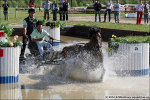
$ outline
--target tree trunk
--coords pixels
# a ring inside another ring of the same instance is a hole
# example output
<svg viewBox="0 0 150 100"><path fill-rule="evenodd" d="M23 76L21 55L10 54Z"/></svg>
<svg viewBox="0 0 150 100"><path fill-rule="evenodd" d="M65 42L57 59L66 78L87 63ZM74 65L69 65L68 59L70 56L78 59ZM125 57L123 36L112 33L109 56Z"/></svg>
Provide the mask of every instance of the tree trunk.
<svg viewBox="0 0 150 100"><path fill-rule="evenodd" d="M72 0L71 1L71 8L72 6Z"/></svg>

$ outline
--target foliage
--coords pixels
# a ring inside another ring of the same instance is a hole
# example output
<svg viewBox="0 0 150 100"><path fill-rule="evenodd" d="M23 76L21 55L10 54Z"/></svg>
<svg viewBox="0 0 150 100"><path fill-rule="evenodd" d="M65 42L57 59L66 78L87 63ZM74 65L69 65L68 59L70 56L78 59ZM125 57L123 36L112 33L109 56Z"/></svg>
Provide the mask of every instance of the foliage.
<svg viewBox="0 0 150 100"><path fill-rule="evenodd" d="M30 0L8 0L8 4L12 7L28 7L29 1ZM72 0L73 6L73 7L82 6L87 6L85 5L89 4L93 3L93 0ZM140 0L120 0L120 4L137 4L139 1ZM36 6L38 7L43 5L41 4L47 0L34 0L35 4L35 6ZM98 0L101 2L99 3L105 4L109 1L107 0ZM71 0L68 0L68 1L70 4L71 6ZM117 2L115 1L117 0L112 0L113 3ZM60 0L56 0L57 4L59 1ZM53 0L49 0L52 2L53 2Z"/></svg>
<svg viewBox="0 0 150 100"><path fill-rule="evenodd" d="M9 43L8 42L4 42L0 41L0 47L9 47Z"/></svg>
<svg viewBox="0 0 150 100"><path fill-rule="evenodd" d="M18 40L18 36L14 36L13 40L11 42L10 38L14 29L9 27L8 28L8 24L4 25L6 24L1 24L0 26L0 30L3 30L4 32L4 37L0 37L6 40L5 42L1 40L0 43L0 47L13 47L22 46L22 43Z"/></svg>
<svg viewBox="0 0 150 100"><path fill-rule="evenodd" d="M109 47L112 51L113 48L113 50L117 50L119 46L120 43L129 43L127 44L136 43L150 43L150 37L147 37L141 40L135 39L133 37L132 41L130 38L130 40L126 38L121 37L117 37L114 35L112 35L112 37L109 42ZM137 38L138 38L138 37L137 36Z"/></svg>
<svg viewBox="0 0 150 100"><path fill-rule="evenodd" d="M4 30L4 33L8 35L6 36L10 36L9 37L13 34L11 33L15 30L12 28L8 27L8 24L1 24L0 26L0 30Z"/></svg>
<svg viewBox="0 0 150 100"><path fill-rule="evenodd" d="M56 21L50 22L51 21L47 22L44 20L43 21L43 26L48 26L52 29L57 27L58 29L59 25L61 29L64 29L64 26L66 26L65 21L64 23L60 23L60 21Z"/></svg>
<svg viewBox="0 0 150 100"><path fill-rule="evenodd" d="M21 46L22 46L22 44L19 40L15 40L17 41L14 41L13 45L14 47Z"/></svg>
<svg viewBox="0 0 150 100"><path fill-rule="evenodd" d="M22 43L18 40L14 40L16 41L12 41L6 42L0 41L0 47L13 47L22 46Z"/></svg>

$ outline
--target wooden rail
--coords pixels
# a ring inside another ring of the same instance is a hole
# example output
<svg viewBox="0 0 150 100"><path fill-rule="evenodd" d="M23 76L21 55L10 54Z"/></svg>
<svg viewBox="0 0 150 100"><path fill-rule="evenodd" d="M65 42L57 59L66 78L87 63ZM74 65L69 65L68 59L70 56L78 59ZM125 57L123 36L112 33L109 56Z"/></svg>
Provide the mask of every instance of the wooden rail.
<svg viewBox="0 0 150 100"><path fill-rule="evenodd" d="M28 8L16 8L15 11L15 18L17 18L17 11L21 11L28 10Z"/></svg>
<svg viewBox="0 0 150 100"><path fill-rule="evenodd" d="M85 10L69 10L69 13L72 14L94 14L96 12L92 9L87 9ZM15 11L15 18L17 18L17 11L21 11L28 10L28 8L16 8ZM129 11L125 9L125 11L121 11L119 12L126 13L136 13L135 9ZM107 10L103 9L102 8L101 13L105 13L105 11ZM111 12L114 13L114 11ZM58 12L59 14L59 11Z"/></svg>
<svg viewBox="0 0 150 100"><path fill-rule="evenodd" d="M93 10L69 10L69 13L72 14L94 14L96 12ZM122 13L126 13L124 14L129 13L136 13L136 11L134 10L132 11L119 11ZM106 10L101 10L101 13L105 13ZM111 12L114 13L114 11Z"/></svg>

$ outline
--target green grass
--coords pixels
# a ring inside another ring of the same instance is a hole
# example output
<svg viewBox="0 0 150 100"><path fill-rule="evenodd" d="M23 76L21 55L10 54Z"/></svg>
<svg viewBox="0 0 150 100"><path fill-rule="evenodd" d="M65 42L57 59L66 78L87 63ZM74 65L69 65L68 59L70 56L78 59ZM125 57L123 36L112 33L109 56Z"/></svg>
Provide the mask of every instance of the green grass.
<svg viewBox="0 0 150 100"><path fill-rule="evenodd" d="M122 38L129 40L130 41L136 40L134 41L140 41L138 42L143 41L144 41L148 38L150 38L150 36L127 36Z"/></svg>
<svg viewBox="0 0 150 100"><path fill-rule="evenodd" d="M150 32L150 29L148 25L141 25L131 24L121 23L117 24L113 23L103 23L88 21L69 21L65 23L68 25L78 25L91 26L95 26L103 28L119 29L126 30L130 30L141 31ZM28 15L27 9L26 11L17 11L17 16L15 19L15 8L9 8L9 21L5 21L4 18L2 11L3 13L3 9L1 9L1 18L0 23L7 24L7 23L12 25L16 25L20 24L19 25L23 23L23 19L27 17ZM45 12L39 12L37 8L36 10L35 17L36 18L39 20L43 20L43 15L44 15L43 13ZM72 17L77 16L94 16L94 14L70 14L68 15ZM50 14L51 20L52 18L52 14ZM59 20L59 13L57 17L58 17ZM123 16L123 14L120 15ZM102 15L103 17L103 14ZM112 15L113 17L113 14Z"/></svg>
<svg viewBox="0 0 150 100"><path fill-rule="evenodd" d="M16 15L18 16L15 16L15 8L9 8L9 12L8 17L9 15L9 21L6 21L4 20L3 9L1 9L1 21L3 24L7 24L6 23L15 25L18 24L22 24L23 19L28 16L28 14L27 10L25 11L26 10L20 11L16 11ZM37 8L36 10L35 17L40 20L44 19L43 18L44 13L43 15L44 12L39 12ZM96 16L93 14L69 14L70 17L76 17L83 16L81 17L86 16ZM124 16L124 13L119 14L122 16ZM50 14L51 19L52 18L52 14ZM58 19L59 18L59 14L57 14ZM101 14L101 16L104 16L104 14ZM111 16L114 16L112 13Z"/></svg>
<svg viewBox="0 0 150 100"><path fill-rule="evenodd" d="M113 23L103 23L88 21L70 21L66 23L68 24L66 25L70 24L68 25L78 25L91 26L95 26L103 28L119 29L126 30L130 30L141 31L150 32L150 28L149 25L139 25L133 24L121 23L117 24Z"/></svg>
<svg viewBox="0 0 150 100"><path fill-rule="evenodd" d="M128 43L130 44L133 43L131 44L136 43L150 43L150 36L134 36L120 37L112 36L112 37L109 42L109 51L116 50L118 49L120 43Z"/></svg>

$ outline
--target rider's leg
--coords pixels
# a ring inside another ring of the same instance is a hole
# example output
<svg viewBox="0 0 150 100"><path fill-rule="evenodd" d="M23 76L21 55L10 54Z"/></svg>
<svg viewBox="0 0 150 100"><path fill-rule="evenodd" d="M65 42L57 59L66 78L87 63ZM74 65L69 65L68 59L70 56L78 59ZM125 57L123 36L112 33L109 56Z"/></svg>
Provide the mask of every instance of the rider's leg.
<svg viewBox="0 0 150 100"><path fill-rule="evenodd" d="M44 47L46 47L49 51L53 52L54 50L51 44L47 42L44 42L42 43Z"/></svg>
<svg viewBox="0 0 150 100"><path fill-rule="evenodd" d="M43 47L42 43L37 43L38 49L41 55L42 53L43 55Z"/></svg>

